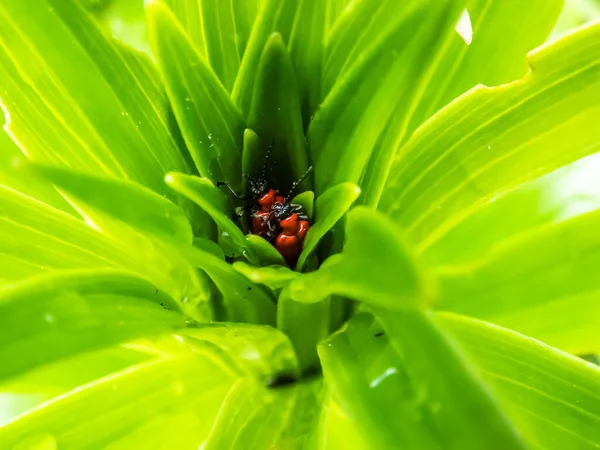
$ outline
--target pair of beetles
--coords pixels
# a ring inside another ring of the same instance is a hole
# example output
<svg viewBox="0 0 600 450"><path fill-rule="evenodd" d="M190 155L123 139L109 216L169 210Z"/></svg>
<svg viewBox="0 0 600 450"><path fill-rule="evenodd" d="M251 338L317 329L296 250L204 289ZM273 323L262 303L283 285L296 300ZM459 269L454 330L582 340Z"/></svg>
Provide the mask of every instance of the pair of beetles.
<svg viewBox="0 0 600 450"><path fill-rule="evenodd" d="M269 160L273 145L272 142L266 155L262 173L259 177L244 175L248 180L250 193L246 196L240 196L225 182L217 182L216 186L225 186L238 200L254 200L251 204L246 206L244 210L250 209L250 216L252 220L252 233L262 237L271 243L280 253L290 267L294 268L301 253L304 240L310 226L308 219L301 205L292 203L290 201L294 192L312 171L312 165L301 178L293 183L289 192L284 196L278 191L270 187L266 177L273 167L269 167Z"/></svg>

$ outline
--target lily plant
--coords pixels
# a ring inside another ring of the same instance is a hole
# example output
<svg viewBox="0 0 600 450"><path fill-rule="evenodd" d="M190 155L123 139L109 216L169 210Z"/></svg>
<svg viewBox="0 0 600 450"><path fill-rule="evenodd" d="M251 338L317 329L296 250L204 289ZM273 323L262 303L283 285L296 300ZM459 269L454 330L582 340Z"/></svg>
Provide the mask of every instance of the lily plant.
<svg viewBox="0 0 600 450"><path fill-rule="evenodd" d="M600 351L600 190L598 185L600 140L600 24L586 26L545 45L563 5L560 0L147 0L145 6L150 55L108 36L82 0L1 0L0 5L0 98L6 119L0 145L0 449L18 449L584 449L600 447L600 369L589 360ZM266 239L253 226L263 189L274 189L309 224L291 261L271 239L284 231L281 219L267 213L274 235Z"/></svg>

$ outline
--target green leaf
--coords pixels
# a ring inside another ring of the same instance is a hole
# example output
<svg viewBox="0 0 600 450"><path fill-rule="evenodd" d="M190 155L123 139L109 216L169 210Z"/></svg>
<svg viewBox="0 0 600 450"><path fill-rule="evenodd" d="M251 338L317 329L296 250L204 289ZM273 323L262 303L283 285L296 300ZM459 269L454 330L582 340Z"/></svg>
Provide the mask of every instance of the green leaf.
<svg viewBox="0 0 600 450"><path fill-rule="evenodd" d="M443 448L436 442L436 435L429 427L431 413L422 401L422 394L413 391L410 378L406 372L403 362L388 343L388 338L379 330L372 327L372 317L366 314L354 315L345 330L332 335L319 346L319 353L325 378L332 389L334 398L347 417L344 428L352 430L363 444L357 448L425 448L434 450ZM330 434L335 435L336 429L326 429L328 440Z"/></svg>
<svg viewBox="0 0 600 450"><path fill-rule="evenodd" d="M391 309L401 309L412 308L431 300L433 287L427 275L423 274L396 225L380 213L364 207L359 207L352 210L347 216L346 241L342 254L330 257L316 272L309 273L291 283L290 288L290 296L298 302L309 303L318 302L333 294L337 294L387 307Z"/></svg>
<svg viewBox="0 0 600 450"><path fill-rule="evenodd" d="M184 430L191 430L192 434L186 438L176 437L174 442L191 439L196 447L205 439L202 423L212 423L223 397L223 390L230 385L232 380L228 373L222 371L214 349L205 349L198 346L193 351L189 350L173 354L163 353L159 356L130 366L101 377L91 382L77 386L19 415L0 429L0 445L4 448L32 447L44 441L70 448L97 448L109 445L118 445L119 440L124 440L121 448L133 448L141 442L131 442L130 435L141 435L144 448L153 447L156 442L165 439L165 432L159 419L166 416L183 418ZM70 373L57 366L45 371L44 376L40 377L46 384L60 383L61 378ZM12 392L18 389L37 390L40 385L22 386L17 384L10 387ZM94 367L104 362L95 358L87 358L88 366ZM138 428L145 428L146 433L138 433ZM79 366L79 372L90 369ZM189 427L190 420L198 426ZM154 425L147 429L148 422ZM3 386L4 393L8 386Z"/></svg>
<svg viewBox="0 0 600 450"><path fill-rule="evenodd" d="M207 238L195 237L193 242L194 246L198 248L203 251L208 252L212 254L222 260L225 260L225 256L223 251L219 245L215 242Z"/></svg>
<svg viewBox="0 0 600 450"><path fill-rule="evenodd" d="M263 154L268 150L264 143L272 143L273 147L270 157L278 166L276 171L270 173L269 179L278 190L285 192L292 187L292 183L304 175L308 167L307 153L303 129L299 93L292 64L280 33L274 33L267 39L259 61L248 120L249 127L257 133L263 143ZM263 170L264 155L261 159L254 157L248 174L259 176Z"/></svg>
<svg viewBox="0 0 600 450"><path fill-rule="evenodd" d="M487 256L462 266L441 266L438 270L441 277L441 296L437 308L453 311L484 319L529 335L564 350L575 353L592 353L600 351L600 340L597 332L600 310L597 304L598 285L597 280L597 268L600 261L600 239L597 231L600 224L600 211L594 211L554 225L548 225L503 241L495 246Z"/></svg>
<svg viewBox="0 0 600 450"><path fill-rule="evenodd" d="M486 204L521 184L596 151L600 138L600 131L592 119L600 111L599 66L598 58L600 26L592 26L575 33L551 46L541 48L529 56L533 71L521 81L494 88L477 87L441 111L416 132L398 155L380 205L382 210L392 215L399 225L407 230L410 238L424 251L467 217Z"/></svg>
<svg viewBox="0 0 600 450"><path fill-rule="evenodd" d="M296 351L301 369L308 372L319 368L319 360L317 352L317 344L331 333L331 302L327 300L312 304L301 303L290 297L289 288L284 287L279 295L277 303L277 327L289 337Z"/></svg>
<svg viewBox="0 0 600 450"><path fill-rule="evenodd" d="M273 290L281 289L291 281L301 276L299 273L290 269L284 265L277 265L258 267L251 266L241 261L233 263L233 268L243 275L249 280L255 283L264 285Z"/></svg>
<svg viewBox="0 0 600 450"><path fill-rule="evenodd" d="M153 0L146 3L151 45L158 62L175 115L181 127L186 144L201 175L215 181L228 181L234 188L239 189L241 181L240 165L242 148L242 134L245 128L244 120L230 98L228 93L201 55L194 49L193 45L169 9L157 0Z"/></svg>
<svg viewBox="0 0 600 450"><path fill-rule="evenodd" d="M487 387L479 379L469 360L463 355L460 348L435 324L429 312L415 311L401 311L395 312L377 308L375 311L378 319L388 336L390 343L397 353L403 356L405 368L410 377L414 391L422 394L421 405L428 407L433 414L433 427L437 432L443 448L463 449L467 448L506 449L523 449L527 448Z"/></svg>
<svg viewBox="0 0 600 450"><path fill-rule="evenodd" d="M446 46L431 69L426 83L423 87L420 103L412 115L409 130L413 130L437 111L457 97L478 84L494 86L510 82L525 75L529 70L526 60L527 52L544 43L551 31L563 6L563 0L537 0L526 2L507 2L500 0L467 0L466 5L472 29L472 42L467 45L456 33ZM494 57L489 57L493 51Z"/></svg>
<svg viewBox="0 0 600 450"><path fill-rule="evenodd" d="M490 85L506 83L524 75L528 68L525 59L526 52L544 41L562 6L561 0L512 3L495 0L472 0L467 2L459 22L467 21L472 28L473 41L467 45L454 30L447 34L444 43L414 86L415 93L409 110L400 102L375 147L361 184L364 192L363 203L375 207L380 199L394 156L402 142L425 120L456 97L479 83ZM503 41L502 50L494 53L495 57L490 59L489 55L499 41ZM509 27L516 32L507 33Z"/></svg>
<svg viewBox="0 0 600 450"><path fill-rule="evenodd" d="M349 3L349 0L328 0L325 2L326 6L326 31L330 32L330 31L335 25Z"/></svg>
<svg viewBox="0 0 600 450"><path fill-rule="evenodd" d="M122 245L103 235L71 215L19 193L5 186L0 186L0 234L12 238L0 240L0 259L3 269L0 277L3 283L10 282L49 270L101 267L113 267L129 259L124 253ZM27 242L26 248L18 244Z"/></svg>
<svg viewBox="0 0 600 450"><path fill-rule="evenodd" d="M298 361L288 337L280 331L268 326L261 326L238 323L219 323L202 326L198 328L183 330L180 334L193 339L209 342L222 350L232 358L240 361L240 369L249 376L253 377L266 384L270 383L281 374L298 377Z"/></svg>
<svg viewBox="0 0 600 450"><path fill-rule="evenodd" d="M295 18L295 22L290 35L288 43L290 55L294 63L301 98L303 122L306 128L321 100L322 66L324 55L325 34L327 25L326 20L327 5L325 1L304 1L300 2Z"/></svg>
<svg viewBox="0 0 600 450"><path fill-rule="evenodd" d="M168 200L156 193L135 183L114 179L95 177L63 169L46 166L36 166L40 173L61 190L81 201L86 205L127 223L132 227L167 240L173 240L190 244L193 238L192 230L189 222L182 209Z"/></svg>
<svg viewBox="0 0 600 450"><path fill-rule="evenodd" d="M84 2L95 2L99 5L92 10L98 23L112 35L112 36L126 45L148 54L151 55L150 46L147 37L147 25L145 19L144 2L124 0L84 0Z"/></svg>
<svg viewBox="0 0 600 450"><path fill-rule="evenodd" d="M322 18L318 17L319 6L315 1L301 2L294 0L264 0L253 26L232 94L233 98L245 117L249 115L259 63L264 46L272 33L279 33L290 50L296 72L300 74L300 86L304 88L306 69L313 67L311 58L316 57L319 50L313 46L318 40L319 28L312 30L311 26L317 24ZM310 55L295 45L291 44L296 42L302 42L302 45L312 45ZM311 80L319 76L318 73L307 74ZM316 31L315 36L311 34Z"/></svg>
<svg viewBox="0 0 600 450"><path fill-rule="evenodd" d="M315 249L320 241L335 225L351 207L360 194L360 188L352 183L342 183L329 189L316 199L315 209L316 220L309 230L305 239L302 252L298 260L297 267L301 272L307 258Z"/></svg>
<svg viewBox="0 0 600 450"><path fill-rule="evenodd" d="M453 335L478 367L478 371L494 390L505 412L518 428L530 448L568 449L590 449L600 445L600 402L598 396L600 389L600 371L597 366L566 354L512 331L462 316L438 313L435 320Z"/></svg>
<svg viewBox="0 0 600 450"><path fill-rule="evenodd" d="M186 303L186 313L197 319L210 320L212 313L208 310L209 288L192 267L174 250L159 240L133 229L122 222L112 220L107 216L102 218L102 230L93 222L88 219L84 221L0 185L0 235L12 238L0 240L0 264L3 268L0 278L5 283L50 271L99 268L123 268L151 282L180 302Z"/></svg>
<svg viewBox="0 0 600 450"><path fill-rule="evenodd" d="M162 181L164 173L170 169L189 173L191 169L173 139L167 117L168 106L160 86L156 72L147 56L122 47L114 41L106 39L95 25L91 16L72 0L41 0L33 7L18 0L7 0L0 7L2 49L0 53L0 86L3 92L2 101L10 116L7 128L32 161L58 165L93 174L99 173L136 181L162 194L169 194ZM48 39L48 30L52 30L52 38Z"/></svg>
<svg viewBox="0 0 600 450"><path fill-rule="evenodd" d="M56 275L44 275L0 290L0 358L5 362L0 368L0 379L16 375L41 365L83 352L141 337L185 327L186 320L184 316L176 313L180 308L175 301L146 281L122 271L97 270L71 271Z"/></svg>
<svg viewBox="0 0 600 450"><path fill-rule="evenodd" d="M318 412L317 403L322 384L318 381L304 382L289 388L267 389L249 381L239 381L232 389L224 402L216 422L204 446L205 449L246 449L285 448L305 448L306 442L313 430L313 419Z"/></svg>
<svg viewBox="0 0 600 450"><path fill-rule="evenodd" d="M162 0L168 5L175 15L199 53L207 56L207 59L224 86L230 91L232 87L250 35L251 29L259 8L260 0L235 0L225 3L214 0Z"/></svg>
<svg viewBox="0 0 600 450"><path fill-rule="evenodd" d="M452 31L460 10L460 3L450 1L414 0L408 3L390 2L362 2L373 6L383 4L383 21L364 36L353 34L354 28L347 26L340 20L338 27L346 34L339 50L341 65L347 60L350 66L322 103L310 126L308 134L312 159L315 166L315 183L317 195L329 187L344 181L358 183L378 138L393 114L395 114L395 126L402 127L402 120L396 109L400 103L405 110L410 110L412 98L417 94L414 87L435 56L437 48L444 43L447 34ZM351 11L357 18L363 9L357 8ZM351 20L348 12L345 20ZM364 44L360 37L368 39ZM355 56L352 51L360 51ZM359 22L356 27L362 29Z"/></svg>
<svg viewBox="0 0 600 450"><path fill-rule="evenodd" d="M487 204L464 219L427 250L423 256L431 266L450 265L464 265L482 258L503 241L510 239L522 233L531 233L535 230L558 224L566 220L600 209L600 186L597 175L600 159L600 153L595 153L534 180L527 182L493 202ZM471 245L467 246L462 244L468 239ZM486 233L476 232L485 228ZM510 217L510 222L505 218Z"/></svg>
<svg viewBox="0 0 600 450"><path fill-rule="evenodd" d="M16 145L5 131L0 129L0 183L26 195L34 198L55 208L75 215L77 214L59 193L55 190L53 186L33 171L24 154Z"/></svg>
<svg viewBox="0 0 600 450"><path fill-rule="evenodd" d="M236 224L230 218L231 208L226 195L212 183L209 179L196 177L178 173L168 173L165 178L165 182L176 192L188 198L201 207L215 222L220 229L228 234L231 239L236 246L241 249L246 249L248 245L244 235Z"/></svg>
<svg viewBox="0 0 600 450"><path fill-rule="evenodd" d="M235 270L226 262L211 254L194 247L180 247L180 251L190 263L206 272L221 292L225 317L217 317L217 320L224 321L274 325L275 321L276 308L273 299L261 288L249 281ZM220 301L212 297L212 302Z"/></svg>
<svg viewBox="0 0 600 450"><path fill-rule="evenodd" d="M200 55L206 56L206 40L203 25L203 18L201 4L201 0L194 1L188 0L162 0L170 9L189 38L190 41Z"/></svg>
<svg viewBox="0 0 600 450"><path fill-rule="evenodd" d="M600 3L596 0L566 0L564 7L556 23L549 40L555 40L570 32L576 28L585 24L590 23L600 17Z"/></svg>
<svg viewBox="0 0 600 450"><path fill-rule="evenodd" d="M314 198L315 196L313 191L305 191L299 194L298 194L289 201L293 204L298 204L302 206L304 212L309 219L309 221L313 221Z"/></svg>
<svg viewBox="0 0 600 450"><path fill-rule="evenodd" d="M202 0L201 5L204 34L208 59L213 69L227 90L231 91L235 81L254 19L258 10L258 2L254 0L238 0L224 3L219 0Z"/></svg>
<svg viewBox="0 0 600 450"><path fill-rule="evenodd" d="M287 263L279 251L270 243L267 240L260 236L252 234L246 234L246 243L250 259L254 259L258 266L276 265L283 266L287 266Z"/></svg>
<svg viewBox="0 0 600 450"><path fill-rule="evenodd" d="M252 129L246 129L244 132L244 136L242 162L242 171L243 177L242 186L244 195L252 195L251 191L248 176L255 171L257 167L263 168L265 163L265 153L259 137ZM250 224L245 224L246 228L248 228ZM257 173L261 174L262 170Z"/></svg>

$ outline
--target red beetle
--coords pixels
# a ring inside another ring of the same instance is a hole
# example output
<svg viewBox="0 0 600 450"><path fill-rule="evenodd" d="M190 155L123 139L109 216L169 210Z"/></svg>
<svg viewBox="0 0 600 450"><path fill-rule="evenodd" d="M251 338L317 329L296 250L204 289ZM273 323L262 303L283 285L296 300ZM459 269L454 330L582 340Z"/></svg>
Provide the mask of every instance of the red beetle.
<svg viewBox="0 0 600 450"><path fill-rule="evenodd" d="M261 236L270 242L282 255L290 267L294 267L301 253L303 242L310 225L301 205L292 203L288 200L296 189L306 178L312 170L312 165L301 178L294 183L286 196L282 196L278 191L270 187L266 178L268 173L271 169L268 165L271 147L266 156L263 171L260 177L245 175L249 182L250 194L245 197L239 196L227 183L219 182L216 186L225 185L237 199L244 200L251 198L257 201L252 210L252 233Z"/></svg>

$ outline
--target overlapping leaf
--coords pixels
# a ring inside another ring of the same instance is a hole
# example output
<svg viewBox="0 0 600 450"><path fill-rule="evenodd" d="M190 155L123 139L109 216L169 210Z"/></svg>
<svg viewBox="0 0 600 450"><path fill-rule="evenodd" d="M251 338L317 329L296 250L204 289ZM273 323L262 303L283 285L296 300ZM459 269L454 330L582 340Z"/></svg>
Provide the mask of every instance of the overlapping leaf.
<svg viewBox="0 0 600 450"><path fill-rule="evenodd" d="M343 16L338 23L344 38L339 44L339 58L333 58L334 52L329 48L328 58L338 61L332 79L341 75L340 80L328 94L315 115L308 132L309 141L315 170L315 182L318 195L330 186L346 181L358 184L379 136L394 113L398 120L392 126L402 127L402 117L397 112L398 104L407 111L415 94L414 88L428 67L447 34L454 33L454 25L460 11L460 3L448 1L412 1L408 2L361 2L368 6L366 11L356 7L345 16L347 21L355 20L359 22L370 19L370 9L376 9L381 15L379 23L375 20L369 33L357 34L362 27L358 24L356 29L344 23ZM326 66L325 81L328 79Z"/></svg>
<svg viewBox="0 0 600 450"><path fill-rule="evenodd" d="M411 237L424 251L477 209L518 185L596 151L600 142L600 132L594 121L600 107L599 72L600 26L590 26L551 46L540 49L529 56L533 71L521 81L494 88L478 87L432 118L415 134L398 155L380 207L392 215L401 226L407 229Z"/></svg>
<svg viewBox="0 0 600 450"><path fill-rule="evenodd" d="M233 87L254 21L259 9L260 2L256 0L235 0L228 2L224 2L216 0L164 0L175 15L199 53L205 55L211 66L225 87L230 91Z"/></svg>
<svg viewBox="0 0 600 450"><path fill-rule="evenodd" d="M201 175L215 181L227 181L239 190L241 183L241 156L243 133L245 126L242 116L231 100L228 93L203 57L198 52L169 9L163 4L156 0L147 3L146 7L148 18L151 45L157 59L175 115L181 128L188 148Z"/></svg>
<svg viewBox="0 0 600 450"><path fill-rule="evenodd" d="M452 334L476 365L482 376L494 390L505 412L521 432L530 448L555 448L592 449L600 445L600 371L597 366L563 353L518 333L465 317L448 314L437 314L436 319L440 326Z"/></svg>
<svg viewBox="0 0 600 450"><path fill-rule="evenodd" d="M489 320L542 340L547 343L576 354L593 353L600 351L600 341L597 335L597 325L600 318L600 304L598 300L598 286L597 269L600 259L600 242L597 231L600 224L600 212L594 211L558 224L537 228L494 246L487 256L467 264L440 268L442 294L438 307Z"/></svg>
<svg viewBox="0 0 600 450"><path fill-rule="evenodd" d="M165 171L177 169L188 173L191 169L172 136L167 117L168 106L158 81L158 74L148 58L105 38L94 24L91 17L73 0L38 0L33 4L10 0L2 3L0 9L1 31L0 66L3 103L10 114L9 130L32 160L64 166L90 173L99 173L134 180L161 193L170 195L161 180ZM48 39L47 30L52 30L52 39Z"/></svg>

